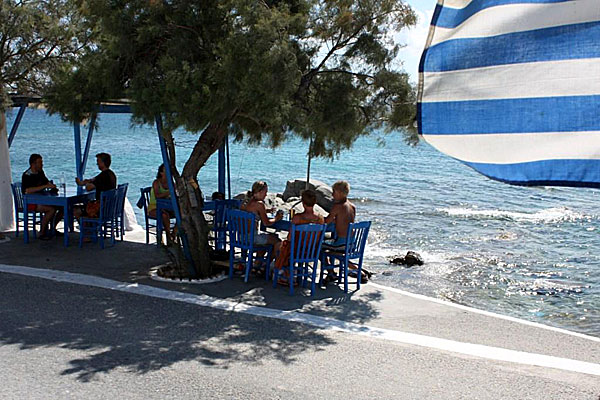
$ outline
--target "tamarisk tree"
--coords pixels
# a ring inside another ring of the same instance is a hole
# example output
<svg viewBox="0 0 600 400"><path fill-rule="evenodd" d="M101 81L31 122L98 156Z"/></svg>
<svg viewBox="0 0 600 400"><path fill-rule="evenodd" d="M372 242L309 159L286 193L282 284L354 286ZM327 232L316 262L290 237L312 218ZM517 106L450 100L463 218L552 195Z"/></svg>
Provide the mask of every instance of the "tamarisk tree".
<svg viewBox="0 0 600 400"><path fill-rule="evenodd" d="M12 105L10 95L18 95L28 97L41 95L49 82L49 72L72 60L87 45L87 33L78 20L79 14L73 3L67 0L50 0L44 1L22 0L1 0L0 5L0 155L0 170L10 171L10 163L8 159L6 112ZM11 204L10 172L5 176L0 177L0 204ZM0 207L0 231L11 228L13 222L12 207Z"/></svg>
<svg viewBox="0 0 600 400"><path fill-rule="evenodd" d="M391 130L412 126L415 114L415 98L414 91L396 58L398 44L393 41L394 33L415 23L415 15L409 6L398 0L287 0L126 1L112 0L80 0L80 10L89 30L94 33L95 46L78 58L76 63L53 74L54 86L47 96L51 110L70 120L80 120L92 113L97 102L120 98L130 98L134 122L152 124L157 114L161 116L182 217L181 228L189 240L194 265L199 276L208 276L211 272L208 243L208 229L202 213L202 194L197 182L197 175L210 156L218 150L228 133L236 139L276 147L293 135L312 140L310 152L314 156L333 157L352 145L357 138L379 128ZM175 166L175 145L172 134L177 127L200 134L182 170Z"/></svg>

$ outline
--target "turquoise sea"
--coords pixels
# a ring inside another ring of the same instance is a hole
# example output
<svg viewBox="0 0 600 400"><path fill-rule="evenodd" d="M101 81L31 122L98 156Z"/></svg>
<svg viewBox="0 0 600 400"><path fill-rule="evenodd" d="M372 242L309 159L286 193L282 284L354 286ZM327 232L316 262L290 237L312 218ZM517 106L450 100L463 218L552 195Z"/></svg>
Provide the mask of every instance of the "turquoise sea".
<svg viewBox="0 0 600 400"><path fill-rule="evenodd" d="M311 178L330 183L344 178L352 184L351 197L357 206L359 219L373 221L365 265L376 273L374 282L482 309L600 337L600 191L591 189L537 187L529 188L511 186L489 180L460 163L436 151L425 143L411 148L397 135L377 136L386 141L384 147L374 138L362 138L336 161L312 160ZM161 159L156 130L152 127L132 127L128 115L105 114L100 117L99 130L95 132L86 173L87 178L97 173L93 154L109 151L113 158L113 168L121 183L129 182L129 199L134 205L139 195L139 188L151 184ZM73 181L75 168L72 127L62 122L59 117L46 115L44 110L30 110L26 112L10 152L13 177L17 182L27 166L28 155L33 152L43 154L46 174L56 181L64 171L69 183ZM253 181L260 179L268 181L270 191L282 192L287 180L306 177L307 143L295 140L275 150L238 144L231 144L231 177L232 193L238 193L249 189ZM426 261L424 266L408 268L389 264L389 259L410 250L417 251ZM201 171L199 178L205 195L216 190L216 154ZM193 134L177 132L178 165L182 165L196 140ZM9 128L15 115L9 115Z"/></svg>

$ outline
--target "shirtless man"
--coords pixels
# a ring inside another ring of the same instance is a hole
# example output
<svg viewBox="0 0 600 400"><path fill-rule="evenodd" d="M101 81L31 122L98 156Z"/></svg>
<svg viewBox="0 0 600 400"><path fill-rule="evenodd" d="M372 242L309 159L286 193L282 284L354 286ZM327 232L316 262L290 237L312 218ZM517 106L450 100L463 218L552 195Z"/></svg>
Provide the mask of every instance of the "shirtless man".
<svg viewBox="0 0 600 400"><path fill-rule="evenodd" d="M350 188L348 181L337 181L332 185L333 197L335 202L329 214L325 219L325 223L335 222L335 225L337 237L334 241L328 241L323 244L328 248L345 246L347 232L349 224L355 222L356 208L347 198Z"/></svg>

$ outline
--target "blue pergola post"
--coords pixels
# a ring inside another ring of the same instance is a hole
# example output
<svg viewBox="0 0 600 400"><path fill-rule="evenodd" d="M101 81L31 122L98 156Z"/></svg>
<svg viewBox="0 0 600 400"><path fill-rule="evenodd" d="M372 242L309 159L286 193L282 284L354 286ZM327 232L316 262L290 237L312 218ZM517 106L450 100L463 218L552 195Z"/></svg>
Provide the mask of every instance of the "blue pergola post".
<svg viewBox="0 0 600 400"><path fill-rule="evenodd" d="M15 120L11 129L8 139L8 146L10 149L10 147L15 136L25 111L28 105L28 103L22 103L20 107Z"/></svg>
<svg viewBox="0 0 600 400"><path fill-rule="evenodd" d="M230 168L229 147L228 135L226 135L225 140L226 157L227 171L227 177L228 195L227 199L231 199L231 189Z"/></svg>
<svg viewBox="0 0 600 400"><path fill-rule="evenodd" d="M75 121L73 127L74 125L74 136L75 156L76 176L81 180L83 179L83 175L81 169L81 162L82 158L81 149L81 130L80 121ZM83 187L79 186L77 188L78 193L81 193L83 191Z"/></svg>
<svg viewBox="0 0 600 400"><path fill-rule="evenodd" d="M226 167L226 147L225 143L226 141L226 137L221 145L218 150L218 191L225 195L225 189Z"/></svg>
<svg viewBox="0 0 600 400"><path fill-rule="evenodd" d="M80 169L82 177L85 173L86 167L92 140L94 128L97 116L98 115L93 115L89 123L87 139L86 140L85 150L84 151Z"/></svg>
<svg viewBox="0 0 600 400"><path fill-rule="evenodd" d="M170 162L164 138L162 134L162 118L159 116L155 116L156 124L163 162L167 179L173 211L174 211L177 225L181 228L181 215L177 199L171 171ZM197 273L190 251L188 239L184 231L180 228L179 233L182 239L182 241L184 254L189 263L191 276L195 277ZM156 217L161 218L161 215Z"/></svg>

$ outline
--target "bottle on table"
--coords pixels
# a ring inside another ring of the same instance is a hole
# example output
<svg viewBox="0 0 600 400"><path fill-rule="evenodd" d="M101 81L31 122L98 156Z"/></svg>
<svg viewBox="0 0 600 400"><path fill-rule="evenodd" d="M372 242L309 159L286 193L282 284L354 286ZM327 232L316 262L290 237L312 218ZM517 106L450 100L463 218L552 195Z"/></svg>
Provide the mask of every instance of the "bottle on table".
<svg viewBox="0 0 600 400"><path fill-rule="evenodd" d="M60 182L60 188L61 186L63 196L67 195L66 194L66 180L65 173L63 172L61 173Z"/></svg>

